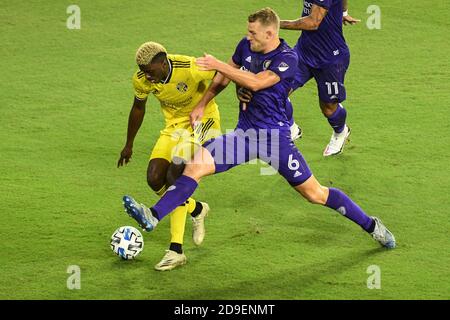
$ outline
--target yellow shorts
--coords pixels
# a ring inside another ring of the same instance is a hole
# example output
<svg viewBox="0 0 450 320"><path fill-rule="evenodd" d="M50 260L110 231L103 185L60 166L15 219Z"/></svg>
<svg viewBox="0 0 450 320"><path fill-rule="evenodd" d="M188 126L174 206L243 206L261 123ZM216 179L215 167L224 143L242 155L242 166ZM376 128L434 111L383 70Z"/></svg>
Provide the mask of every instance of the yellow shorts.
<svg viewBox="0 0 450 320"><path fill-rule="evenodd" d="M151 154L150 159L161 158L165 159L171 162L174 157L178 157L187 160L191 159L195 151L205 142L222 134L220 124L220 117L210 117L208 118L203 118L202 123L196 127L195 133L192 128L189 121L180 122L165 128L160 132L160 136L153 149Z"/></svg>

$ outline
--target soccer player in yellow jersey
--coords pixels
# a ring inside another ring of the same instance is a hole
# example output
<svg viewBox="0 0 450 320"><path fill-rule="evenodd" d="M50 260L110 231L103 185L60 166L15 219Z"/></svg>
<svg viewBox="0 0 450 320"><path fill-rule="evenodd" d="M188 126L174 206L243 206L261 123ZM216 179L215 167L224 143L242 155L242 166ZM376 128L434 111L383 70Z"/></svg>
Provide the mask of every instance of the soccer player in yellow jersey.
<svg viewBox="0 0 450 320"><path fill-rule="evenodd" d="M140 69L133 75L133 84L135 93L134 102L129 115L126 144L121 152L118 162L118 167L128 163L132 155L133 142L144 118L146 102L149 94L153 94L159 101L166 123L152 151L147 171L147 181L149 186L158 196L162 196L177 177L177 171L180 175L184 168L184 163L194 154L196 147L200 147L203 142L221 134L220 125L220 117L217 105L213 99L208 105L202 121L198 123L193 127L190 121L190 114L206 92L215 72L199 70L193 57L169 54L163 46L154 42L146 42L137 50L136 61ZM176 208L171 214L170 222L171 236L170 246L162 260L154 268L161 271L169 270L186 263L186 257L183 252L182 248L187 212L192 216L193 228L193 241L197 246L202 243L205 234L204 219L210 209L208 205L190 198L185 204Z"/></svg>

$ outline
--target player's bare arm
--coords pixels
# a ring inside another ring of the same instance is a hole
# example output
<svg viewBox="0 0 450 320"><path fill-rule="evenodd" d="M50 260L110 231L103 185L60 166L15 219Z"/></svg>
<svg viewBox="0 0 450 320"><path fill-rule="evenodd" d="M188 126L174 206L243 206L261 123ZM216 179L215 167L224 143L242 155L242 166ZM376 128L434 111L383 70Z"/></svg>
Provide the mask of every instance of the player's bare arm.
<svg viewBox="0 0 450 320"><path fill-rule="evenodd" d="M280 77L275 73L269 70L264 71L257 74L250 72L241 70L236 68L217 59L211 55L205 54L205 56L197 59L197 63L200 69L207 71L210 70L216 70L221 73L226 77L236 83L240 86L248 89L254 92L270 87L274 85L280 81Z"/></svg>
<svg viewBox="0 0 450 320"><path fill-rule="evenodd" d="M362 20L351 17L348 13L348 0L343 0L343 21L344 25L351 24L349 25L353 25L361 21Z"/></svg>
<svg viewBox="0 0 450 320"><path fill-rule="evenodd" d="M227 87L231 80L227 78L222 74L218 72L213 79L206 93L195 107L190 115L190 122L193 129L197 121L201 121L203 117L204 111L209 102L223 90ZM235 68L240 68L230 59L228 62L229 65Z"/></svg>
<svg viewBox="0 0 450 320"><path fill-rule="evenodd" d="M145 113L145 108L146 100L140 100L135 97L134 100L133 105L130 112L128 121L127 138L126 143L123 149L120 154L120 157L117 164L118 168L126 164L130 161L132 155L132 151L134 140L139 129L143 121Z"/></svg>
<svg viewBox="0 0 450 320"><path fill-rule="evenodd" d="M313 31L318 29L322 21L328 12L328 10L324 8L314 4L312 6L310 15L294 20L280 20L280 28L290 30L304 30Z"/></svg>

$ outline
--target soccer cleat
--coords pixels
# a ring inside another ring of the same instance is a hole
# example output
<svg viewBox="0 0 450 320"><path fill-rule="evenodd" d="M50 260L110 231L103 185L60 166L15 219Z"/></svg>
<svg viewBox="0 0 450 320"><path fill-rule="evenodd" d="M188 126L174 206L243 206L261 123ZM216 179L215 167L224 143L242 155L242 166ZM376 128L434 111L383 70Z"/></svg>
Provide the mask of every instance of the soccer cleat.
<svg viewBox="0 0 450 320"><path fill-rule="evenodd" d="M196 245L201 245L204 239L205 235L205 230L204 221L206 216L207 216L210 209L208 204L204 202L201 202L202 206L202 210L200 214L195 217L192 217L193 229L193 235L192 233L193 240Z"/></svg>
<svg viewBox="0 0 450 320"><path fill-rule="evenodd" d="M302 136L302 129L295 123L290 127L291 135L291 140L294 141L301 138Z"/></svg>
<svg viewBox="0 0 450 320"><path fill-rule="evenodd" d="M137 203L131 196L125 195L123 198L123 203L126 213L135 220L137 221L141 228L148 232L152 231L155 228L159 221L153 216L151 211L149 208L142 204Z"/></svg>
<svg viewBox="0 0 450 320"><path fill-rule="evenodd" d="M187 260L187 257L182 253L180 254L174 251L170 250L166 250L166 253L162 259L159 263L154 266L155 270L160 271L166 271L171 270L178 266L186 264Z"/></svg>
<svg viewBox="0 0 450 320"><path fill-rule="evenodd" d="M375 226L374 230L371 234L373 238L374 239L379 242L382 246L388 248L388 249L392 249L396 247L396 243L394 235L386 228L379 218L375 217L371 217L373 218L375 222Z"/></svg>
<svg viewBox="0 0 450 320"><path fill-rule="evenodd" d="M323 156L327 156L336 155L343 152L344 146L346 141L347 141L351 131L349 127L345 124L344 130L340 133L333 132L329 143L325 149L323 153Z"/></svg>

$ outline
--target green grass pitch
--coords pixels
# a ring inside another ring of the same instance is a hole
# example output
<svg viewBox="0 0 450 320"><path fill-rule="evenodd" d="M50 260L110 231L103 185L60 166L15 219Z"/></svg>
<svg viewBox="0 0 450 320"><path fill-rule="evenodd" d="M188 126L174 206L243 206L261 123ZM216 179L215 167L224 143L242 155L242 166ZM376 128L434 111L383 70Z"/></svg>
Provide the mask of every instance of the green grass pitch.
<svg viewBox="0 0 450 320"><path fill-rule="evenodd" d="M198 56L208 52L223 60L230 58L237 43L246 32L246 17L254 10L270 5L284 18L296 19L301 10L299 1L182 0L178 1L74 1L81 9L81 30L66 29L67 8L73 1L19 1L2 2L0 9L0 180L0 299L446 299L450 297L449 138L449 51L450 11L447 2L401 1L350 1L350 15L363 19L359 25L344 28L351 51L351 65L346 77L348 120L353 132L344 154L329 159L321 156L331 132L318 107L315 84L311 82L292 96L296 119L304 130L304 137L297 144L317 177L324 185L338 187L345 191L370 214L379 216L397 236L398 249L385 251L357 226L327 208L311 205L297 195L280 176L261 176L256 165L241 166L227 173L204 179L194 197L209 202L212 210L207 222L207 236L202 247L195 247L190 237L191 225L187 222L184 250L188 258L188 265L170 272L156 272L152 268L161 258L169 242L169 219L164 220L155 232L145 235L145 249L135 262L121 261L109 248L109 237L118 226L136 224L123 212L121 201L122 194L130 194L149 204L157 199L147 186L145 175L149 153L163 125L162 115L155 98L148 101L145 121L136 140L132 162L125 168L117 169L116 164L125 140L127 120L133 97L131 77L135 69L134 54L140 44L149 40L161 42L173 53ZM233 90L229 88L218 97L224 130L233 128L237 118L237 105ZM372 3L381 7L381 30L366 28L367 9ZM81 269L81 289L67 289L68 268L73 264ZM369 289L367 269L374 265L381 269L381 289ZM298 32L281 31L281 36L294 46Z"/></svg>

